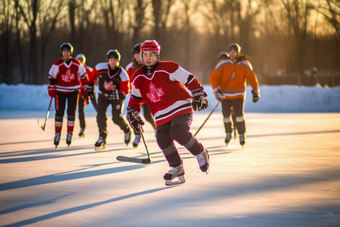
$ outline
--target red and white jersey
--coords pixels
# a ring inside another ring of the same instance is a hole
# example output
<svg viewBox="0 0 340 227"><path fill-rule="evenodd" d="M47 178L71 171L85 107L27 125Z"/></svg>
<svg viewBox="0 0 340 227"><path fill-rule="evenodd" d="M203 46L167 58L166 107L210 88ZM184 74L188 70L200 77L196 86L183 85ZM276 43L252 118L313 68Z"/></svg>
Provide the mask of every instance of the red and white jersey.
<svg viewBox="0 0 340 227"><path fill-rule="evenodd" d="M190 73L174 62L160 61L156 67L152 75L147 75L143 71L144 67L139 68L132 76L131 81L131 87L132 87L130 100L128 105L140 112L140 107L143 102L149 105L151 111L154 117L157 126L161 125L171 120L175 116L183 114L191 113L193 112L192 103L192 98L187 89L193 90L202 86L198 80Z"/></svg>
<svg viewBox="0 0 340 227"><path fill-rule="evenodd" d="M129 76L131 79L131 77L135 70L134 71L134 67L133 62L130 62L126 67L125 69Z"/></svg>
<svg viewBox="0 0 340 227"><path fill-rule="evenodd" d="M87 81L88 83L88 78L91 74L93 70L93 68L86 65L84 65L86 71L87 77L86 76L86 81L84 80L82 80L82 85L86 85Z"/></svg>
<svg viewBox="0 0 340 227"><path fill-rule="evenodd" d="M49 76L48 78L55 81L54 86L55 84L57 92L65 93L69 93L77 91L79 91L81 85L81 81L85 81L86 79L86 71L84 67L80 62L79 60L72 57L71 56L71 61L68 65L63 59L58 59L52 66L49 72Z"/></svg>

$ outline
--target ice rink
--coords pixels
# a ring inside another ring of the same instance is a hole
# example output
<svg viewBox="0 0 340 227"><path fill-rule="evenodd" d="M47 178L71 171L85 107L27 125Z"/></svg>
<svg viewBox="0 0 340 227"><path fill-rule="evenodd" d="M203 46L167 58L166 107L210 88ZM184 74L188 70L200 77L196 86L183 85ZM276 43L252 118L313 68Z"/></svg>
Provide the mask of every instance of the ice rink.
<svg viewBox="0 0 340 227"><path fill-rule="evenodd" d="M77 227L120 226L138 227L147 226L162 227L185 226L229 226L234 227L323 226L340 227L340 113L246 113L247 139L244 149L239 145L238 138L232 140L227 148L224 143L224 133L222 113L214 113L196 137L208 149L210 156L210 171L208 175L200 171L196 158L183 148L177 144L184 163L186 183L178 186L166 187L162 176L170 169L156 142L153 129L147 123L145 127L145 135L152 161L151 165L120 162L115 159L119 155L147 158L143 142L137 148L133 148L131 143L127 147L123 141L123 132L108 118L108 135L106 149L101 151L94 151L94 143L99 138L95 116L87 117L86 138L78 139L79 125L77 120L73 144L68 148L65 142L66 132L66 121L65 117L60 146L56 150L53 145L54 129L54 112L50 116L45 132L38 127L37 118L44 121L45 111L31 115L22 112L21 118L17 118L18 112L13 113L13 118L0 119L0 226ZM191 131L193 135L209 114L195 114Z"/></svg>

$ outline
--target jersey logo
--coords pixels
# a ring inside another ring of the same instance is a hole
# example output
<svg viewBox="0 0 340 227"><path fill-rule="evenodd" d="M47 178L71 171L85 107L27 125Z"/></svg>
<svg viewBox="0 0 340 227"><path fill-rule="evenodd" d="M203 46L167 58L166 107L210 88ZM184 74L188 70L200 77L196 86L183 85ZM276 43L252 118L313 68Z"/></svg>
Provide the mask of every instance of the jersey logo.
<svg viewBox="0 0 340 227"><path fill-rule="evenodd" d="M116 89L116 85L113 84L113 81L108 82L104 81L104 85L103 85L105 89L105 90L110 91L114 91Z"/></svg>
<svg viewBox="0 0 340 227"><path fill-rule="evenodd" d="M234 70L231 74L230 78L234 80L235 78L236 80L236 72Z"/></svg>
<svg viewBox="0 0 340 227"><path fill-rule="evenodd" d="M72 70L68 69L65 74L62 75L61 78L62 76L62 81L69 82L70 82L75 79L75 74L71 73L71 71Z"/></svg>
<svg viewBox="0 0 340 227"><path fill-rule="evenodd" d="M150 93L147 93L147 97L153 102L157 102L161 100L160 97L164 95L164 92L160 86L160 88L156 88L156 86L151 82L149 85L149 87Z"/></svg>

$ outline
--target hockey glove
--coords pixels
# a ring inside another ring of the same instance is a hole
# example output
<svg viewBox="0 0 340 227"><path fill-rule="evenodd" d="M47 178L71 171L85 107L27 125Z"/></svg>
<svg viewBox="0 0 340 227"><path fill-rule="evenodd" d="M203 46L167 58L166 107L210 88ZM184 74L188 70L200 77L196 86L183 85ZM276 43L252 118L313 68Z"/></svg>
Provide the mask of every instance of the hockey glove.
<svg viewBox="0 0 340 227"><path fill-rule="evenodd" d="M131 127L136 133L140 133L139 125L144 125L144 122L139 115L138 111L134 110L132 107L128 106L127 109L127 113L126 117Z"/></svg>
<svg viewBox="0 0 340 227"><path fill-rule="evenodd" d="M87 82L87 86L86 84L87 88L87 95L89 96L93 96L94 94L94 84L90 82Z"/></svg>
<svg viewBox="0 0 340 227"><path fill-rule="evenodd" d="M196 110L200 111L206 109L209 105L208 101L207 94L203 89L203 87L200 87L193 90L192 91L193 102L192 103L193 108L196 112Z"/></svg>
<svg viewBox="0 0 340 227"><path fill-rule="evenodd" d="M214 91L215 98L219 101L222 101L223 99L223 94L221 89L219 88L215 88Z"/></svg>
<svg viewBox="0 0 340 227"><path fill-rule="evenodd" d="M252 92L253 97L252 101L255 103L259 100L260 96L259 90L258 89L254 89L250 92Z"/></svg>
<svg viewBox="0 0 340 227"><path fill-rule="evenodd" d="M53 85L51 85L47 87L48 91L48 94L51 98L55 98L56 96L56 87Z"/></svg>

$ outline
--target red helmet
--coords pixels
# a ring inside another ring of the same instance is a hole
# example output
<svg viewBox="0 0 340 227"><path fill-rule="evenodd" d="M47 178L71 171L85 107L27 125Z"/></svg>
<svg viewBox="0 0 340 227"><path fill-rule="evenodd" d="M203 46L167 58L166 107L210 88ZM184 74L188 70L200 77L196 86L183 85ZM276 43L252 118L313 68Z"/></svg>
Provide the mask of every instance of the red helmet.
<svg viewBox="0 0 340 227"><path fill-rule="evenodd" d="M146 51L151 51L155 52L156 58L157 56L157 62L159 61L160 57L160 55L161 47L156 40L145 40L140 47L140 56L142 64L145 65L145 63L143 59L143 52Z"/></svg>

